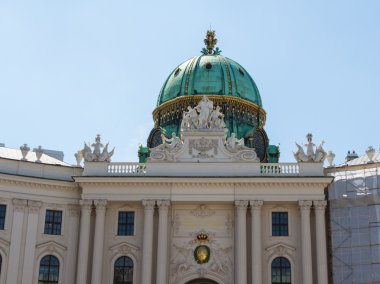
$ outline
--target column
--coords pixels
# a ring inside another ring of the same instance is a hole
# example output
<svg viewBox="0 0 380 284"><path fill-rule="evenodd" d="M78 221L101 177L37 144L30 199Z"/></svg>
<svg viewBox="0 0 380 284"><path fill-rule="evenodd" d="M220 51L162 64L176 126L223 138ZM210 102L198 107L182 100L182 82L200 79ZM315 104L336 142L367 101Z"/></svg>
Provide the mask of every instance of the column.
<svg viewBox="0 0 380 284"><path fill-rule="evenodd" d="M144 207L144 225L143 240L142 263L142 284L152 284L152 272L153 238L153 217L155 202L154 200L143 200L142 203Z"/></svg>
<svg viewBox="0 0 380 284"><path fill-rule="evenodd" d="M246 215L247 211L248 201L235 201L235 205L237 214L237 220L235 236L236 251L235 252L236 258L235 256L236 266L235 272L236 274L236 284L247 284L247 254L246 249L247 251L246 242L247 244L246 235Z"/></svg>
<svg viewBox="0 0 380 284"><path fill-rule="evenodd" d="M259 200L255 200L250 202L251 207L252 223L252 281L253 284L262 284L262 253L261 230L261 206L263 205L263 201Z"/></svg>
<svg viewBox="0 0 380 284"><path fill-rule="evenodd" d="M11 240L8 265L7 278L6 283L19 283L17 280L18 276L18 272L21 246L24 212L27 205L27 200L19 199L12 199L13 207L13 216L12 225Z"/></svg>
<svg viewBox="0 0 380 284"><path fill-rule="evenodd" d="M24 262L22 278L22 284L29 284L31 279L33 278L34 266L35 254L35 250L37 237L37 233L39 214L40 209L43 203L39 201L28 201L28 216L27 223L26 240L24 258Z"/></svg>
<svg viewBox="0 0 380 284"><path fill-rule="evenodd" d="M92 279L91 284L102 284L102 264L103 258L104 242L104 238L105 216L106 210L107 200L95 200L94 203L96 207L96 219L95 226L94 245L93 252L92 275Z"/></svg>
<svg viewBox="0 0 380 284"><path fill-rule="evenodd" d="M325 219L325 208L328 202L324 200L319 201L314 201L314 206L316 218L316 238L317 254L317 258L318 284L328 283L328 279L327 256L326 234Z"/></svg>
<svg viewBox="0 0 380 284"><path fill-rule="evenodd" d="M79 235L78 231L79 229L79 217L80 215L79 206L75 205L70 205L68 208L68 230L69 234L68 235L67 252L66 275L65 273L66 283L75 283L76 275L75 271L77 266L78 243Z"/></svg>
<svg viewBox="0 0 380 284"><path fill-rule="evenodd" d="M159 208L159 219L158 236L157 259L157 279L156 284L168 284L167 278L168 250L168 215L170 204L170 200L158 200L157 204Z"/></svg>
<svg viewBox="0 0 380 284"><path fill-rule="evenodd" d="M312 204L312 201L299 201L299 203L301 214L301 234L302 238L301 242L302 244L302 271L303 279L302 284L312 284L312 261L311 242L310 219L310 208Z"/></svg>
<svg viewBox="0 0 380 284"><path fill-rule="evenodd" d="M78 260L77 279L76 284L86 284L87 273L88 265L89 239L90 231L90 221L92 205L92 200L80 200L81 210L80 234L80 238L78 256Z"/></svg>

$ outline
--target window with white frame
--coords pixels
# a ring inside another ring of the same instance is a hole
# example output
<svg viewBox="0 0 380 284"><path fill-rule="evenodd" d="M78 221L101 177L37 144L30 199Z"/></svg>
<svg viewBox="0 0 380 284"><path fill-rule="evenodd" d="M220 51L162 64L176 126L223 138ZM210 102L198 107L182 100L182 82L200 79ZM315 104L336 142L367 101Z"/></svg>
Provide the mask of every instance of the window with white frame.
<svg viewBox="0 0 380 284"><path fill-rule="evenodd" d="M46 212L45 219L44 234L55 235L61 235L62 223L62 211L60 210L53 210L47 209Z"/></svg>
<svg viewBox="0 0 380 284"><path fill-rule="evenodd" d="M133 236L134 234L135 215L135 211L119 211L118 214L118 226L117 235L122 236Z"/></svg>

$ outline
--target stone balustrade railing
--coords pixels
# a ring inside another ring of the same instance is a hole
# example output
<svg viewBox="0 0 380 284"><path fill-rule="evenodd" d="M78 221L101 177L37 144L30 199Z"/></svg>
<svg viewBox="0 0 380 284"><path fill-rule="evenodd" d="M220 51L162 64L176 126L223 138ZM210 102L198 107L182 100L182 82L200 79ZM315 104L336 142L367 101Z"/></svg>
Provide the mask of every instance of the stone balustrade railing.
<svg viewBox="0 0 380 284"><path fill-rule="evenodd" d="M296 176L300 175L300 168L299 164L295 163L259 163L260 171L259 176ZM146 164L142 163L115 162L108 164L107 169L107 175L124 176L142 176L149 175L146 168ZM253 174L254 177L258 174Z"/></svg>
<svg viewBox="0 0 380 284"><path fill-rule="evenodd" d="M129 176L138 176L145 175L146 171L146 165L143 163L137 163L119 162L121 163L115 162L117 163L110 163L108 166L107 171L108 175Z"/></svg>
<svg viewBox="0 0 380 284"><path fill-rule="evenodd" d="M299 164L295 163L264 163L260 165L260 171L261 175L268 176L296 176L300 174Z"/></svg>

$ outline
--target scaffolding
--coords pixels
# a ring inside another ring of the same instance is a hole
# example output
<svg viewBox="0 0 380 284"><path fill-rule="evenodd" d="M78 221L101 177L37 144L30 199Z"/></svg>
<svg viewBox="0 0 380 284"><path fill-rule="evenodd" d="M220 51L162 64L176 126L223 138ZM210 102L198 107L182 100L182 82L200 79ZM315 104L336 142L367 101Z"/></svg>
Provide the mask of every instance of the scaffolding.
<svg viewBox="0 0 380 284"><path fill-rule="evenodd" d="M380 203L375 202L379 200L380 188L380 177L379 175L380 163L369 164L329 169L328 174L334 177L334 181L330 186L328 191L330 223L330 236L332 276L333 283L380 283L380 273L374 270L371 256L372 254L371 250L374 249L378 250L379 244L378 240L371 240L371 226L375 223L379 224L380 214L374 222L370 222L370 207L374 205L380 205ZM380 236L380 227L378 227L378 233Z"/></svg>

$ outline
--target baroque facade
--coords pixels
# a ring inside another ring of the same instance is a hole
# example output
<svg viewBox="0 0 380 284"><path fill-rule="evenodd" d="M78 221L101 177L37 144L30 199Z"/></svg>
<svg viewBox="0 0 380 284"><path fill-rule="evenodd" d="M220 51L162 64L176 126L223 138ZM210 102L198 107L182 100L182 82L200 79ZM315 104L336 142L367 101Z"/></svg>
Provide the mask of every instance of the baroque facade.
<svg viewBox="0 0 380 284"><path fill-rule="evenodd" d="M315 146L309 133L306 145L297 145L296 163L278 163L279 148L270 144L264 129L266 113L262 107L261 97L253 80L241 65L220 55L214 32L208 31L203 54L181 64L173 72L163 86L153 115L155 124L148 138L148 147L139 148L140 163L111 162L113 151L103 144L99 135L91 145L87 144L76 153L77 165L73 166L49 155L41 148L31 151L26 144L17 149L0 147L0 246L1 266L0 283L25 283L93 284L108 283L177 284L216 283L220 284L273 283L328 283L328 269L325 215L326 204L325 190L334 178L324 174L323 161L329 154L323 150L323 144Z"/></svg>

